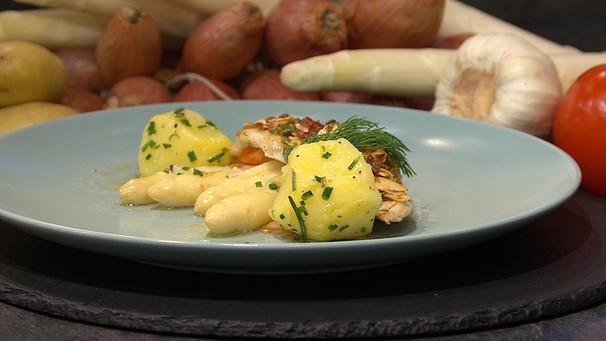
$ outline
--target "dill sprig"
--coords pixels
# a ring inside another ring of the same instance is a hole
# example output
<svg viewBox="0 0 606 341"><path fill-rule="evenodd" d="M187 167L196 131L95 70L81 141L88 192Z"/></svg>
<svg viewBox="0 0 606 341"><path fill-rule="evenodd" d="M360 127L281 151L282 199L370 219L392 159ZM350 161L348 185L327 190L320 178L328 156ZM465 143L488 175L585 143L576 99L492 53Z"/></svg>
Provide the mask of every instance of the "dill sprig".
<svg viewBox="0 0 606 341"><path fill-rule="evenodd" d="M394 135L390 133L376 123L364 118L354 116L339 124L336 129L326 134L312 135L305 139L301 144L330 140L336 140L340 138L346 139L362 152L383 149L390 156L405 175L409 177L416 174L410 165L405 154L411 152L407 146L398 138ZM285 159L288 160L288 155L293 147L285 149Z"/></svg>

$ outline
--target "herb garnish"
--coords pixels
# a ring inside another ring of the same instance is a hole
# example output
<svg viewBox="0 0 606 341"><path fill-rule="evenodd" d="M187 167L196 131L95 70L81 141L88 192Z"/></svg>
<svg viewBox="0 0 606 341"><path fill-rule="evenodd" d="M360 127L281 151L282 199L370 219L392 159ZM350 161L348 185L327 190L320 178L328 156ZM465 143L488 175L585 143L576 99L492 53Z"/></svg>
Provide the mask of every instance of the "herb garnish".
<svg viewBox="0 0 606 341"><path fill-rule="evenodd" d="M383 149L390 156L405 175L409 177L416 174L408 162L406 155L407 152L411 152L405 144L394 135L390 133L376 123L364 118L357 117L353 117L337 125L339 126L329 133L312 135L305 139L301 144L332 140L336 140L340 138L346 139L362 152ZM288 157L294 146L287 146L284 150L284 155L286 161Z"/></svg>
<svg viewBox="0 0 606 341"><path fill-rule="evenodd" d="M196 155L194 151L189 151L187 154L188 157L191 162L193 162L197 160L197 159Z"/></svg>
<svg viewBox="0 0 606 341"><path fill-rule="evenodd" d="M222 148L220 153L217 154L208 158L208 162L211 163L218 160L225 155L225 153L229 150L226 148Z"/></svg>
<svg viewBox="0 0 606 341"><path fill-rule="evenodd" d="M289 201L291 206L293 209L298 221L299 225L301 229L301 236L303 240L307 240L307 232L305 224L305 222L298 207L297 207L295 202L292 196L288 196Z"/></svg>

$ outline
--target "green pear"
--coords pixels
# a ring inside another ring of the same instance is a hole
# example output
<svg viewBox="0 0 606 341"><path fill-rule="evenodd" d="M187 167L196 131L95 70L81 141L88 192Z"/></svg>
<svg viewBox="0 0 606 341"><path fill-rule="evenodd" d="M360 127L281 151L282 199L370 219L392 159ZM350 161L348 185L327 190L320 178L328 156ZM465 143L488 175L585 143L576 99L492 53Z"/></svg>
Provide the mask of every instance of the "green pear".
<svg viewBox="0 0 606 341"><path fill-rule="evenodd" d="M60 100L67 88L69 77L66 66L58 56L44 46L25 41L2 41L0 45L0 107L35 101L43 101L56 102Z"/></svg>

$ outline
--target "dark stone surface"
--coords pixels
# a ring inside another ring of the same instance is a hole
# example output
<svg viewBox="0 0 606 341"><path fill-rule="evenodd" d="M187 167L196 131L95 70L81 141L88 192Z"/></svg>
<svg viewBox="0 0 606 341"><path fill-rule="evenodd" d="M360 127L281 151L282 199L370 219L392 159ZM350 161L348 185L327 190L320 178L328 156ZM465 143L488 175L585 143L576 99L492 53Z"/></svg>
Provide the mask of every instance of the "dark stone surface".
<svg viewBox="0 0 606 341"><path fill-rule="evenodd" d="M483 332L489 329L510 329L518 325L540 323L601 304L606 298L606 201L581 191L559 209L509 235L472 247L392 265L363 270L309 275L237 275L184 271L152 266L63 247L28 235L8 226L0 225L0 300L12 306L42 314L33 316L41 319L46 315L61 318L59 326L70 320L85 322L81 328L97 330L92 324L112 327L110 334L118 333L114 329L202 337L250 337L301 338L421 337ZM599 324L599 314L602 310L593 311Z"/></svg>

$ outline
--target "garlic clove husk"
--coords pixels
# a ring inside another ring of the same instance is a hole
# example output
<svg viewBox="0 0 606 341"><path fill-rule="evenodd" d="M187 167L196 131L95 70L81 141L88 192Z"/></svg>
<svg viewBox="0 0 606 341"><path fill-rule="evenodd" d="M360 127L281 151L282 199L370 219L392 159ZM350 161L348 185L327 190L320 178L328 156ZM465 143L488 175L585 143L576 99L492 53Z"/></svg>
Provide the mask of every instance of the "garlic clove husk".
<svg viewBox="0 0 606 341"><path fill-rule="evenodd" d="M509 33L478 34L466 40L447 64L443 76L437 86L433 112L482 121L504 126L542 137L548 136L551 130L555 113L562 94L562 88L556 68L549 56L524 39Z"/></svg>

